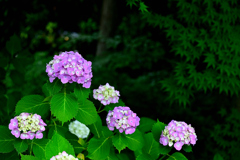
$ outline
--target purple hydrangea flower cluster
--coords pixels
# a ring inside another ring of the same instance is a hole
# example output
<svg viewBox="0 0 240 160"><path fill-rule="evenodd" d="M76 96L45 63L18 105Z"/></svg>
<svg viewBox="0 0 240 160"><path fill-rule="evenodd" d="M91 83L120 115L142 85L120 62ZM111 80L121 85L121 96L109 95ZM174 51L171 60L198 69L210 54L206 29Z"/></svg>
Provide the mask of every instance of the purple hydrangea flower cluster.
<svg viewBox="0 0 240 160"><path fill-rule="evenodd" d="M52 157L50 160L78 160L78 158L73 157L75 156L69 155L64 151L63 152L58 154L58 155Z"/></svg>
<svg viewBox="0 0 240 160"><path fill-rule="evenodd" d="M39 139L43 138L43 136L42 132L45 131L45 127L46 125L41 118L41 116L36 114L22 113L18 116L17 116L10 120L9 129L10 129L12 134L17 138L26 139L30 139L32 140L34 138ZM22 134L21 132L22 130Z"/></svg>
<svg viewBox="0 0 240 160"><path fill-rule="evenodd" d="M93 96L94 98L100 100L103 105L107 105L111 103L118 103L119 97L117 96L120 96L119 91L115 90L114 91L114 87L110 86L107 82L106 85L102 86L101 84L98 89L94 89L93 92Z"/></svg>
<svg viewBox="0 0 240 160"><path fill-rule="evenodd" d="M169 145L170 147L174 144L172 143L175 142L174 146L176 150L180 151L181 150L183 145L185 144L190 145L190 144L195 145L197 140L197 137L195 131L193 127L192 128L190 123L190 125L188 125L184 122L180 122L173 120L167 125L169 126L165 126L165 128L162 132L160 139L160 143L164 145L164 146Z"/></svg>
<svg viewBox="0 0 240 160"><path fill-rule="evenodd" d="M90 87L91 83L91 78L93 77L92 72L92 62L90 61L85 60L78 52L68 51L70 52L63 52L59 55L55 55L53 61L52 59L46 67L46 73L47 71L49 77L49 81L52 83L55 78L56 78L60 79L63 84L76 82L79 84L83 84L83 87L88 88Z"/></svg>
<svg viewBox="0 0 240 160"><path fill-rule="evenodd" d="M140 118L132 111L131 111L129 107L124 107L118 106L120 107L115 107L113 111L109 111L106 119L109 130L113 131L115 126L119 131L121 134L124 130L125 132L125 134L131 134L135 132L136 128L139 124Z"/></svg>

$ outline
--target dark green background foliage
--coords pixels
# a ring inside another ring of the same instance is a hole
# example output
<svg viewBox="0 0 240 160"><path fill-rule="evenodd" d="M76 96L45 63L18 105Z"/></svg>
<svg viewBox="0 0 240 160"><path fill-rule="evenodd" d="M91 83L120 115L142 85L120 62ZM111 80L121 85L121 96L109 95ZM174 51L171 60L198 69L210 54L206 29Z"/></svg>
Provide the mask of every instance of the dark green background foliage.
<svg viewBox="0 0 240 160"><path fill-rule="evenodd" d="M93 78L91 89L96 89L100 85L110 84L120 91L121 99L140 117L144 116L159 120L167 124L173 119L179 121L184 121L195 128L198 140L191 153L184 153L188 159L198 160L205 159L212 159L217 152L226 160L233 160L239 158L240 110L240 100L238 96L240 85L240 68L240 4L235 0L206 0L202 1L192 0L170 0L156 1L152 0L144 1L138 0L116 1L116 15L111 36L105 40L107 49L102 56L96 56L96 51L101 15L102 1L84 0L75 1L71 0L66 1L60 0L42 2L38 0L27 0L19 7L18 1L8 0L0 0L0 7L1 11L0 26L1 33L0 44L0 109L1 125L8 125L10 120L14 115L13 111L16 104L21 97L31 94L42 94L41 87L48 79L45 69L46 64L51 60L54 54L59 54L60 51L78 50L84 58L93 62ZM100 116L105 119L106 113L102 112ZM97 101L93 102L98 105Z"/></svg>

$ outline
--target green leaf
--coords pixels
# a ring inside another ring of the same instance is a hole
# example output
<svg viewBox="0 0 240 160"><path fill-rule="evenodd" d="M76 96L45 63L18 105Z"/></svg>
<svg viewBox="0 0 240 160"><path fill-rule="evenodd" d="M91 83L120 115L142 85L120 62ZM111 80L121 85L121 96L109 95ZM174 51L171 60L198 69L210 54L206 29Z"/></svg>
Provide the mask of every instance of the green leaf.
<svg viewBox="0 0 240 160"><path fill-rule="evenodd" d="M14 54L22 49L21 46L21 41L19 37L14 34L14 35L10 37L10 40L6 42L6 48L9 53L11 53L11 55L15 55Z"/></svg>
<svg viewBox="0 0 240 160"><path fill-rule="evenodd" d="M67 127L65 122L64 125L65 126L59 125L55 125L50 128L48 134L48 138L51 138L53 136L54 132L56 132L60 135L64 137L66 132L69 131L68 126Z"/></svg>
<svg viewBox="0 0 240 160"><path fill-rule="evenodd" d="M110 149L110 153L107 157L106 160L119 160L116 155L114 151L114 148L112 146Z"/></svg>
<svg viewBox="0 0 240 160"><path fill-rule="evenodd" d="M102 160L106 159L110 152L111 143L109 139L110 138L105 138L103 137L99 139L93 138L89 141L88 149L87 150L89 154L87 157L91 159Z"/></svg>
<svg viewBox="0 0 240 160"><path fill-rule="evenodd" d="M224 160L220 154L218 153L217 152L214 156L213 160Z"/></svg>
<svg viewBox="0 0 240 160"><path fill-rule="evenodd" d="M158 120L157 121L153 126L152 129L153 136L156 141L159 142L159 140L163 130L165 129L165 125L166 127L167 125L163 123Z"/></svg>
<svg viewBox="0 0 240 160"><path fill-rule="evenodd" d="M28 145L26 141L27 140L17 139L13 142L15 148L19 154L20 153L21 153L27 150L28 149Z"/></svg>
<svg viewBox="0 0 240 160"><path fill-rule="evenodd" d="M130 160L129 156L125 153L120 153L122 154L117 154L118 159L121 160Z"/></svg>
<svg viewBox="0 0 240 160"><path fill-rule="evenodd" d="M87 125L91 124L97 121L97 114L98 116L96 109L94 105L91 101L87 100L82 104L79 104L77 115L75 116L75 120L76 119L82 123L86 124Z"/></svg>
<svg viewBox="0 0 240 160"><path fill-rule="evenodd" d="M147 8L149 7L145 5L144 2L140 2L139 5L140 5L139 9L142 13L147 12L148 12Z"/></svg>
<svg viewBox="0 0 240 160"><path fill-rule="evenodd" d="M102 122L100 117L97 113L97 118L96 122L95 122L88 126L90 130L90 132L92 132L96 137L100 138L101 136L102 126Z"/></svg>
<svg viewBox="0 0 240 160"><path fill-rule="evenodd" d="M162 146L164 145L160 144L160 154L164 155L169 153L171 151L172 147L166 146Z"/></svg>
<svg viewBox="0 0 240 160"><path fill-rule="evenodd" d="M183 150L186 152L192 152L192 148L191 145L185 145L187 144L183 145Z"/></svg>
<svg viewBox="0 0 240 160"><path fill-rule="evenodd" d="M20 158L16 150L14 150L11 152L2 154L2 152L0 155L1 159L6 160L20 160Z"/></svg>
<svg viewBox="0 0 240 160"><path fill-rule="evenodd" d="M141 132L137 129L136 130L133 134L125 134L124 132L124 134L126 138L126 142L127 146L130 150L134 151L138 150L142 148L144 144L144 140Z"/></svg>
<svg viewBox="0 0 240 160"><path fill-rule="evenodd" d="M58 153L62 153L64 151L70 155L76 156L75 155L74 150L72 145L68 142L68 140L64 138L55 132L52 138L47 144L45 150L46 159L49 159L54 156L60 154Z"/></svg>
<svg viewBox="0 0 240 160"><path fill-rule="evenodd" d="M153 158L148 154L139 154L141 155L137 156L136 160L153 160Z"/></svg>
<svg viewBox="0 0 240 160"><path fill-rule="evenodd" d="M34 155L40 159L46 159L45 154L45 148L47 144L49 141L49 139L34 139L32 143L33 143L33 151Z"/></svg>
<svg viewBox="0 0 240 160"><path fill-rule="evenodd" d="M15 113L16 111L16 115L18 115L22 113L23 112L31 113L35 114L35 113L39 115L44 119L47 115L49 112L49 104L45 102L43 102L44 99L45 98L39 95L29 95L24 97L17 103Z"/></svg>
<svg viewBox="0 0 240 160"><path fill-rule="evenodd" d="M143 152L145 152L147 154L151 155L152 159L157 159L159 156L161 151L160 150L160 143L155 141L154 137L153 139L153 135L152 133L148 133L144 135L145 145L144 143Z"/></svg>
<svg viewBox="0 0 240 160"><path fill-rule="evenodd" d="M154 123L156 123L156 121L150 118L146 117L141 117L140 121L140 125L138 127L139 130L144 133L145 132L151 131L152 128Z"/></svg>
<svg viewBox="0 0 240 160"><path fill-rule="evenodd" d="M109 137L114 134L113 133L113 132L109 130L110 129L106 126L102 126L101 136L105 138Z"/></svg>
<svg viewBox="0 0 240 160"><path fill-rule="evenodd" d="M50 96L52 96L58 93L58 91L59 93L62 87L62 84L60 80L59 79L55 79L51 84L48 80L47 84L47 88Z"/></svg>
<svg viewBox="0 0 240 160"><path fill-rule="evenodd" d="M9 128L5 126L0 126L0 146L4 146L5 147L0 147L0 153L7 153L13 151L14 149L13 142L17 139L11 134L11 130L7 129Z"/></svg>
<svg viewBox="0 0 240 160"><path fill-rule="evenodd" d="M170 156L167 160L187 160L187 159L183 154L179 152L176 152Z"/></svg>
<svg viewBox="0 0 240 160"><path fill-rule="evenodd" d="M66 122L70 120L75 116L76 116L78 110L78 106L77 101L75 97L69 94L63 93L58 93L53 96L50 103L51 105L51 109L52 113L56 116L57 119L63 122Z"/></svg>
<svg viewBox="0 0 240 160"><path fill-rule="evenodd" d="M76 87L74 89L74 93L76 97L81 104L85 102L84 101L88 98L89 98L90 88L85 88L80 85L76 85Z"/></svg>
<svg viewBox="0 0 240 160"><path fill-rule="evenodd" d="M123 133L118 132L115 136L114 134L114 138L113 136L112 141L113 144L119 152L120 154L121 150L122 150L126 148L127 146L127 140Z"/></svg>
<svg viewBox="0 0 240 160"><path fill-rule="evenodd" d="M41 160L39 158L29 155L21 155L21 160Z"/></svg>
<svg viewBox="0 0 240 160"><path fill-rule="evenodd" d="M46 97L50 96L50 94L47 87L47 83L45 83L42 87L42 92L46 95L44 96L48 96Z"/></svg>
<svg viewBox="0 0 240 160"><path fill-rule="evenodd" d="M125 103L120 99L119 98L118 103L110 103L110 104L105 106L104 110L108 112L109 110L113 110L116 106L125 106Z"/></svg>

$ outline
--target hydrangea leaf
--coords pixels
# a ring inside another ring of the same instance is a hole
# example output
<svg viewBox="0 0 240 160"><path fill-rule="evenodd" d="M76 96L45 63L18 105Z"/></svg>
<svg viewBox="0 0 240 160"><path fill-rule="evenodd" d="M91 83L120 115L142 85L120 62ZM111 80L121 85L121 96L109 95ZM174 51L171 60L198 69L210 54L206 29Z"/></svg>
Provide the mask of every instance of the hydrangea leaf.
<svg viewBox="0 0 240 160"><path fill-rule="evenodd" d="M102 121L99 115L97 113L97 118L96 122L95 122L88 126L90 130L90 132L92 132L96 137L100 138L101 137L102 125Z"/></svg>
<svg viewBox="0 0 240 160"><path fill-rule="evenodd" d="M130 160L129 156L125 153L120 153L122 154L117 154L118 159L121 160Z"/></svg>
<svg viewBox="0 0 240 160"><path fill-rule="evenodd" d="M113 136L113 132L109 130L107 126L102 126L101 136L105 137L106 138L111 136L112 134Z"/></svg>
<svg viewBox="0 0 240 160"><path fill-rule="evenodd" d="M167 160L187 160L187 159L183 154L179 152L176 152L172 154Z"/></svg>
<svg viewBox="0 0 240 160"><path fill-rule="evenodd" d="M63 126L61 125L55 125L50 128L48 133L48 137L49 139L52 138L52 137L54 133L55 132L56 132L60 135L64 137L66 132L68 131L68 126L67 128L66 124L65 122Z"/></svg>
<svg viewBox="0 0 240 160"><path fill-rule="evenodd" d="M50 96L50 94L47 87L47 83L45 83L42 87L42 91L45 95L46 96Z"/></svg>
<svg viewBox="0 0 240 160"><path fill-rule="evenodd" d="M62 87L62 84L60 80L59 79L55 79L51 84L48 80L47 84L47 88L50 96L52 96L58 93L58 91L59 93Z"/></svg>
<svg viewBox="0 0 240 160"><path fill-rule="evenodd" d="M74 93L76 97L78 100L78 102L83 103L89 96L90 92L90 88L85 88L80 85L76 85L76 87L74 89Z"/></svg>
<svg viewBox="0 0 240 160"><path fill-rule="evenodd" d="M27 155L21 155L21 160L41 160L38 158L33 156Z"/></svg>
<svg viewBox="0 0 240 160"><path fill-rule="evenodd" d="M49 112L49 104L47 102L43 102L44 98L43 96L37 95L29 95L24 97L17 103L15 111L17 116L23 112L31 113L35 114L35 113L39 115L43 118L45 118Z"/></svg>
<svg viewBox="0 0 240 160"><path fill-rule="evenodd" d="M17 139L11 134L11 131L7 128L9 127L4 126L0 126L0 146L4 146L5 147L0 147L0 153L8 153L14 150L13 142Z"/></svg>
<svg viewBox="0 0 240 160"><path fill-rule="evenodd" d="M122 150L126 148L127 146L127 140L123 133L118 132L112 139L113 144L119 152L120 154L121 150Z"/></svg>
<svg viewBox="0 0 240 160"><path fill-rule="evenodd" d="M148 154L141 154L135 159L138 160L153 160L151 156Z"/></svg>
<svg viewBox="0 0 240 160"><path fill-rule="evenodd" d="M165 129L166 124L163 123L158 120L157 121L153 126L152 129L153 136L156 141L159 142L159 140L163 130Z"/></svg>
<svg viewBox="0 0 240 160"><path fill-rule="evenodd" d="M152 133L148 133L144 135L145 144L143 148L143 152L145 152L147 154L151 155L152 159L157 159L159 156L161 151L160 150L160 143L155 141L154 137L153 139L153 135Z"/></svg>
<svg viewBox="0 0 240 160"><path fill-rule="evenodd" d="M111 142L109 139L110 138L105 138L103 137L99 139L93 138L89 141L88 149L87 150L89 154L87 157L91 159L103 160L106 159L110 152Z"/></svg>
<svg viewBox="0 0 240 160"><path fill-rule="evenodd" d="M15 148L19 154L20 153L21 153L27 150L28 149L28 145L26 141L27 140L17 139L13 142Z"/></svg>
<svg viewBox="0 0 240 160"><path fill-rule="evenodd" d="M106 160L119 160L116 155L113 147L110 148L110 153L107 157Z"/></svg>
<svg viewBox="0 0 240 160"><path fill-rule="evenodd" d="M156 123L156 121L150 118L146 117L141 117L140 121L140 125L138 127L139 130L144 133L145 132L151 131L152 128L154 123Z"/></svg>
<svg viewBox="0 0 240 160"><path fill-rule="evenodd" d="M110 104L105 106L104 110L108 112L109 110L113 110L116 106L125 106L125 103L120 99L119 98L118 103L110 103Z"/></svg>
<svg viewBox="0 0 240 160"><path fill-rule="evenodd" d="M185 145L187 144L183 145L183 150L186 152L192 152L192 148L191 145Z"/></svg>
<svg viewBox="0 0 240 160"><path fill-rule="evenodd" d="M164 155L169 153L171 151L172 147L166 146L162 146L164 145L160 144L160 154Z"/></svg>
<svg viewBox="0 0 240 160"><path fill-rule="evenodd" d="M126 138L126 142L127 146L130 150L135 151L142 148L144 144L144 140L141 132L137 129L136 130L133 134L126 134L124 133Z"/></svg>
<svg viewBox="0 0 240 160"><path fill-rule="evenodd" d="M215 153L213 160L224 160L220 154L218 152L216 155Z"/></svg>
<svg viewBox="0 0 240 160"><path fill-rule="evenodd" d="M20 160L19 155L16 150L12 150L14 151L8 153L0 154L1 159L6 160Z"/></svg>
<svg viewBox="0 0 240 160"><path fill-rule="evenodd" d="M64 151L67 153L71 155L75 155L73 147L69 142L69 141L61 136L57 133L55 132L52 138L47 144L45 150L46 159L49 159L54 156L60 154L58 153L62 153Z"/></svg>
<svg viewBox="0 0 240 160"><path fill-rule="evenodd" d="M50 141L47 139L34 139L33 142L33 151L34 155L40 159L46 159L45 154L45 150L46 144Z"/></svg>
<svg viewBox="0 0 240 160"><path fill-rule="evenodd" d="M87 100L82 104L79 104L77 115L75 116L75 120L76 119L82 123L85 123L83 124L87 125L91 124L97 121L97 114L98 116L96 109L94 105L91 101Z"/></svg>
<svg viewBox="0 0 240 160"><path fill-rule="evenodd" d="M54 95L51 100L51 111L56 117L58 119L63 122L66 122L70 120L75 116L76 116L78 110L78 106L77 101L75 97L69 94L63 93L59 93L55 95Z"/></svg>
<svg viewBox="0 0 240 160"><path fill-rule="evenodd" d="M20 38L15 34L9 38L11 39L10 40L6 42L6 48L9 53L11 53L11 55L15 55L14 54L22 49L21 44Z"/></svg>

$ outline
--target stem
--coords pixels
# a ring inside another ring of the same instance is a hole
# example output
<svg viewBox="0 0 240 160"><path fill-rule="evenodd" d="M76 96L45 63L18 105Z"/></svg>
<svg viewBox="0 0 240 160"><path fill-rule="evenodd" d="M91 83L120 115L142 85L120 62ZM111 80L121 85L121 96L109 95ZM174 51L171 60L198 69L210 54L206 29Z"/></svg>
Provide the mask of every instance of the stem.
<svg viewBox="0 0 240 160"><path fill-rule="evenodd" d="M159 160L163 159L166 155L164 155L164 156L159 159Z"/></svg>
<svg viewBox="0 0 240 160"><path fill-rule="evenodd" d="M98 114L100 109L101 109L102 103L101 103L99 108L98 109Z"/></svg>

